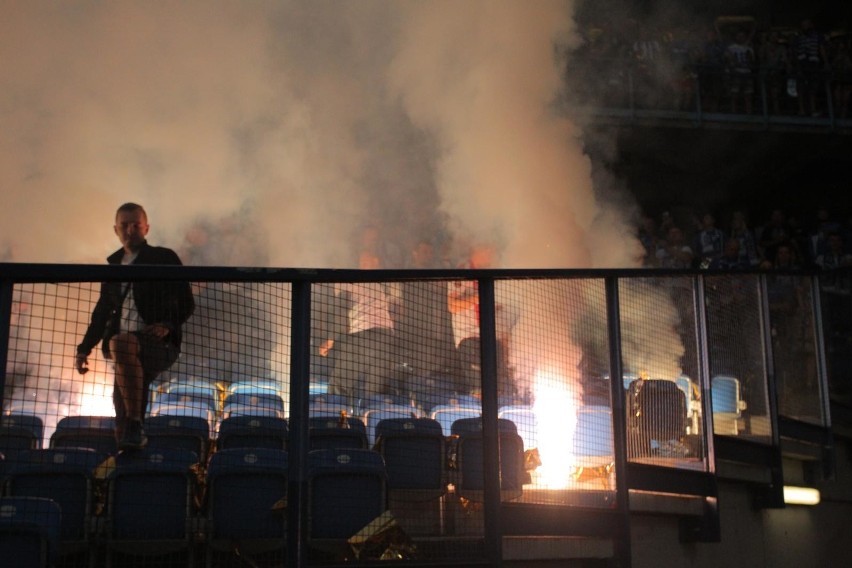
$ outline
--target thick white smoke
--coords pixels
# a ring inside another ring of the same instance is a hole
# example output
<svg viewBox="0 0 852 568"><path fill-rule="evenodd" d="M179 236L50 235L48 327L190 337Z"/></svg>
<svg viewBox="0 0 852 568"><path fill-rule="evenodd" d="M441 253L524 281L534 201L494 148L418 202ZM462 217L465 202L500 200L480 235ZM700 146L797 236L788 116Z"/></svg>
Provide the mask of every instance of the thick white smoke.
<svg viewBox="0 0 852 568"><path fill-rule="evenodd" d="M549 109L562 81L554 45L572 45L571 1L550 0L531 3L482 1L463 2L188 2L30 2L9 4L0 23L0 117L0 178L6 202L0 216L0 250L7 261L98 262L117 245L110 226L115 206L130 199L147 206L152 226L151 240L177 248L192 262L217 265L353 266L352 238L366 222L381 227L384 238L406 247L424 238L495 242L504 248L503 263L509 266L631 266L637 249L624 214L597 203L579 131Z"/></svg>
<svg viewBox="0 0 852 568"><path fill-rule="evenodd" d="M576 43L571 0L363 1L170 1L152 2L79 0L60 3L38 0L6 4L0 24L0 178L5 204L0 211L0 261L99 263L119 245L111 228L115 207L126 201L140 202L148 209L152 242L176 248L186 264L339 267L355 266L357 235L366 224L374 225L397 252L384 259L387 267L403 266L410 246L423 240L439 244L492 243L500 250L502 267L634 267L640 248L628 219L631 215L598 199L580 129L552 109L563 78L557 52ZM570 341L568 312L558 304L564 290L556 286L546 289L547 309L526 320L527 339L549 330ZM270 351L286 362L286 337L278 337ZM568 365L577 365L578 348L569 348ZM543 346L533 358L548 356Z"/></svg>

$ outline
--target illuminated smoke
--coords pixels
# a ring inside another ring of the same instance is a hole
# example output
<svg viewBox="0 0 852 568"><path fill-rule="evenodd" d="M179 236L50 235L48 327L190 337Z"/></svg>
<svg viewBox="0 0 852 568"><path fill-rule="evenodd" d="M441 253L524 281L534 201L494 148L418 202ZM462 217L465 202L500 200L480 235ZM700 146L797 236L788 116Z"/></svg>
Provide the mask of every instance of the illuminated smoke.
<svg viewBox="0 0 852 568"><path fill-rule="evenodd" d="M149 209L153 241L182 249L194 262L218 265L353 266L352 236L367 222L381 226L384 238L405 248L422 239L466 238L502 244L506 266L621 266L633 264L636 249L623 214L596 202L579 130L550 110L561 80L554 42L572 45L571 2L262 2L242 3L168 2L149 4L129 2L16 3L6 8L0 27L0 50L9 55L0 73L0 117L0 177L6 202L0 217L0 246L13 261L98 262L116 245L109 224L116 205L132 199Z"/></svg>
<svg viewBox="0 0 852 568"><path fill-rule="evenodd" d="M117 204L132 200L146 205L151 223L151 242L176 248L186 264L337 267L355 266L354 238L366 223L379 226L383 238L403 251L383 260L389 269L401 265L410 246L421 240L439 243L495 243L505 267L623 267L636 265L640 246L632 234L631 213L601 201L583 145L582 130L554 109L562 77L559 49L576 45L570 0L509 1L495 0L396 2L275 1L233 2L92 2L18 2L5 7L0 26L0 52L7 54L0 70L0 183L4 189L4 206L0 212L0 255L4 260L100 263L118 244L110 226ZM521 344L549 329L556 345L540 344L525 353L526 362L553 359L572 378L581 355L571 317L578 315L558 300L564 290L545 284L546 310L520 305L516 334ZM266 334L258 352L247 353L242 371L286 375L286 367L260 360L271 355L286 362L286 338ZM589 306L595 324L604 327L603 311ZM216 342L234 335L234 329L221 329ZM188 344L200 343L189 329Z"/></svg>

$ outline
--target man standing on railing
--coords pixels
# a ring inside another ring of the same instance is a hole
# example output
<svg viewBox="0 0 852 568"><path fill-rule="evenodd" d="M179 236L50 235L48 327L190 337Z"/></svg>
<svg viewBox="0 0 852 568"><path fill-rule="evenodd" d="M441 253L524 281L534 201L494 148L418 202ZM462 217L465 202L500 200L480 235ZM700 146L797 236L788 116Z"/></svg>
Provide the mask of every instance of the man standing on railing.
<svg viewBox="0 0 852 568"><path fill-rule="evenodd" d="M182 326L194 311L194 299L188 282L163 282L136 281L132 282L106 282L102 284L99 298L91 317L91 321L83 339L77 349L76 368L82 375L88 371L88 355L100 341L105 358L114 361L115 379L113 398L116 415L116 436L120 450L141 449L147 442L143 427L150 384L161 373L174 363L180 352ZM123 247L107 258L109 264L135 264L180 265L181 261L172 249L150 246L146 240L149 228L146 212L142 206L134 203L126 203L117 209L114 229Z"/></svg>

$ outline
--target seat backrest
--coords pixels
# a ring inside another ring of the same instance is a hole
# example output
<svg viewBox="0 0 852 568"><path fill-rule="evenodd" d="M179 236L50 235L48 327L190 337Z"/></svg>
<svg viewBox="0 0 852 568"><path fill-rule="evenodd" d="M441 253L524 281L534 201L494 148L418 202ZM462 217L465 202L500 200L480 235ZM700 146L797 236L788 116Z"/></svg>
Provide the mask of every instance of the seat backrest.
<svg viewBox="0 0 852 568"><path fill-rule="evenodd" d="M170 388L168 392L161 395L157 398L156 402L168 402L180 404L187 403L203 405L214 411L218 410L219 402L218 393L214 387L210 387L187 385L175 385Z"/></svg>
<svg viewBox="0 0 852 568"><path fill-rule="evenodd" d="M56 423L56 432L71 430L114 430L115 426L115 418L110 416L78 415L70 415L62 418Z"/></svg>
<svg viewBox="0 0 852 568"><path fill-rule="evenodd" d="M484 463L484 439L482 431L462 429L458 435L456 450L457 456L458 479L456 486L460 496L476 501L482 501L485 486ZM513 428L508 426L499 427L500 483L501 494L508 498L515 498L521 496L523 483L525 478L523 441Z"/></svg>
<svg viewBox="0 0 852 568"><path fill-rule="evenodd" d="M394 418L413 418L417 416L417 412L415 408L409 405L388 405L366 410L363 417L366 427L368 443L372 446L375 442L376 436L375 432L377 424L384 420Z"/></svg>
<svg viewBox="0 0 852 568"><path fill-rule="evenodd" d="M401 406L414 408L413 403L409 397L398 395L374 394L367 397L361 401L360 407L364 410L382 408L393 406Z"/></svg>
<svg viewBox="0 0 852 568"><path fill-rule="evenodd" d="M376 428L376 450L384 457L389 490L422 491L436 492L436 496L442 495L446 489L447 480L445 463L446 457L445 438L440 424L432 418L394 418L381 421Z"/></svg>
<svg viewBox="0 0 852 568"><path fill-rule="evenodd" d="M35 448L41 448L44 435L44 422L39 416L31 414L21 413L13 413L0 416L0 428L5 427L10 427L23 428L29 430L33 435L36 440Z"/></svg>
<svg viewBox="0 0 852 568"><path fill-rule="evenodd" d="M282 386L280 382L272 380L250 380L248 381L240 381L231 383L228 387L227 394L244 393L250 394L259 393L269 393L281 396Z"/></svg>
<svg viewBox="0 0 852 568"><path fill-rule="evenodd" d="M0 427L0 451L7 460L15 461L20 453L26 451L39 448L40 444L38 437L33 431L26 427L16 426L11 425L9 426L4 425Z"/></svg>
<svg viewBox="0 0 852 568"><path fill-rule="evenodd" d="M510 405L501 407L498 409L498 418L511 421L515 426L518 433L524 441L525 448L534 448L538 447L538 421L532 407L528 405Z"/></svg>
<svg viewBox="0 0 852 568"><path fill-rule="evenodd" d="M188 540L187 520L193 513L193 486L194 474L190 468L199 458L193 451L146 448L138 451L123 452L116 456L115 467L109 474L108 519L109 532L107 541L120 540L161 540L184 541Z"/></svg>
<svg viewBox="0 0 852 568"><path fill-rule="evenodd" d="M5 568L40 568L54 565L59 555L61 523L61 510L59 505L51 499L36 497L0 496L0 557Z"/></svg>
<svg viewBox="0 0 852 568"><path fill-rule="evenodd" d="M198 404L172 405L160 405L154 402L149 408L149 417L146 418L146 429L148 426L148 420L153 417L163 415L173 417L178 416L195 418L203 420L209 424L207 438L212 438L215 433L215 426L217 419L216 412L212 411L205 405Z"/></svg>
<svg viewBox="0 0 852 568"><path fill-rule="evenodd" d="M261 447L281 449L286 449L288 433L287 421L283 418L267 416L253 416L239 415L226 418L220 424L216 448L221 449L240 447Z"/></svg>
<svg viewBox="0 0 852 568"><path fill-rule="evenodd" d="M711 378L711 392L712 412L715 414L720 413L740 415L742 406L739 380L734 377L725 375L718 375Z"/></svg>
<svg viewBox="0 0 852 568"><path fill-rule="evenodd" d="M356 417L348 416L332 415L330 416L311 416L308 423L310 428L315 428L319 429L326 428L334 428L347 427L362 432L366 434L366 427L363 421Z"/></svg>
<svg viewBox="0 0 852 568"><path fill-rule="evenodd" d="M483 430L482 418L464 418L454 421L451 427L451 435L458 436L473 435L481 435ZM508 419L498 418L497 424L499 433L517 434L517 428L514 422Z"/></svg>
<svg viewBox="0 0 852 568"><path fill-rule="evenodd" d="M210 539L216 540L281 538L285 538L286 512L282 506L275 506L286 501L288 478L288 456L285 450L265 448L237 448L218 451L211 457L207 472L208 494L208 518L210 522Z"/></svg>
<svg viewBox="0 0 852 568"><path fill-rule="evenodd" d="M198 416L158 415L146 418L145 426L149 448L166 448L185 449L195 452L203 463L206 459L210 427L206 419Z"/></svg>
<svg viewBox="0 0 852 568"><path fill-rule="evenodd" d="M651 439L662 441L678 439L685 434L687 413L686 404L686 398L681 390L674 381L652 379L650 380L637 380L631 383L626 396L627 421L629 428L637 428L644 433Z"/></svg>
<svg viewBox="0 0 852 568"><path fill-rule="evenodd" d="M209 423L203 416L187 415L176 415L160 414L146 419L145 424L146 433L163 432L175 432L196 434L200 436L206 437L209 431Z"/></svg>
<svg viewBox="0 0 852 568"><path fill-rule="evenodd" d="M52 499L60 505L62 512L61 533L64 540L83 540L87 538L92 515L93 488L94 470L106 457L89 448L55 448L33 450L19 454L17 463L8 472L7 491L10 495L40 497Z"/></svg>
<svg viewBox="0 0 852 568"><path fill-rule="evenodd" d="M573 455L585 462L585 466L591 465L590 461L600 457L601 465L614 461L614 447L611 409L606 406L584 406L577 409L577 420L575 428L573 444Z"/></svg>
<svg viewBox="0 0 852 568"><path fill-rule="evenodd" d="M342 414L349 416L353 415L353 407L348 404L317 402L311 402L309 406L309 413L310 417L338 417Z"/></svg>
<svg viewBox="0 0 852 568"><path fill-rule="evenodd" d="M344 448L367 449L368 445L366 427L361 420L351 417L309 417L309 437L311 450L321 449Z"/></svg>
<svg viewBox="0 0 852 568"><path fill-rule="evenodd" d="M378 453L368 450L346 449L311 450L308 455L309 485L309 521L311 538L349 538L386 510L386 476L383 458Z"/></svg>
<svg viewBox="0 0 852 568"><path fill-rule="evenodd" d="M239 407L243 409L243 414L252 414L252 408L259 414L273 412L283 417L285 411L283 399L276 393L270 391L268 392L255 392L253 393L241 392L230 394L225 400L223 410L224 413L228 413L230 407Z"/></svg>
<svg viewBox="0 0 852 568"><path fill-rule="evenodd" d="M57 423L56 428L51 437L50 448L71 447L89 447L100 453L115 453L117 449L117 442L115 438L115 417L93 416L70 416L60 419Z"/></svg>
<svg viewBox="0 0 852 568"><path fill-rule="evenodd" d="M482 411L481 406L464 406L452 404L448 405L440 405L433 407L429 417L440 423L445 436L452 436L452 424L458 420L468 418L473 418L481 416Z"/></svg>

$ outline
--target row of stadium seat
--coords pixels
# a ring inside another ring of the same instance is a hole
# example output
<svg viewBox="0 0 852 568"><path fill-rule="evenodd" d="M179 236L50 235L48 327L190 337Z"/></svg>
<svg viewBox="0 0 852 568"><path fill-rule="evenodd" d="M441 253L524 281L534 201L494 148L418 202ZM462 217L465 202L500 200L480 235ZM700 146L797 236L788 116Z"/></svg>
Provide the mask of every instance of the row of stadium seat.
<svg viewBox="0 0 852 568"><path fill-rule="evenodd" d="M66 447L21 452L5 473L4 495L8 497L40 497L54 499L62 510L61 549L66 554L87 550L97 541L109 552L144 554L155 542L157 551L192 551L191 542L201 540L213 551L231 546L235 539L259 547L282 546L283 542L287 482L287 452L279 447L219 448L204 466L196 452L181 448L149 447L139 452L122 452L108 458L92 448ZM311 539L346 539L387 509L388 498L421 502L443 497L451 481L459 498L481 501L484 489L482 430L480 419L464 419L455 424L452 451L438 423L428 418L385 420L379 425L376 449L340 448L309 451L308 461ZM501 488L506 498L520 496L524 480L524 446L512 423L500 420L501 460ZM340 429L364 435L364 431L353 427Z"/></svg>
<svg viewBox="0 0 852 568"><path fill-rule="evenodd" d="M103 463L95 450L84 448L34 450L23 454L7 476L0 505L0 548L5 562L24 557L17 566L44 566L43 557L53 560L60 556L92 552L101 547L107 555L107 566L116 565L121 555L161 555L182 552L192 557L196 543L203 542L210 558L219 552L232 550L236 541L246 552L280 549L285 545L288 474L287 451L267 448L221 450L212 456L205 472L199 470L197 455L187 450L149 449L121 453ZM347 539L387 509L387 475L382 455L370 450L338 450L311 451L308 458L310 539ZM32 538L18 538L28 532Z"/></svg>

